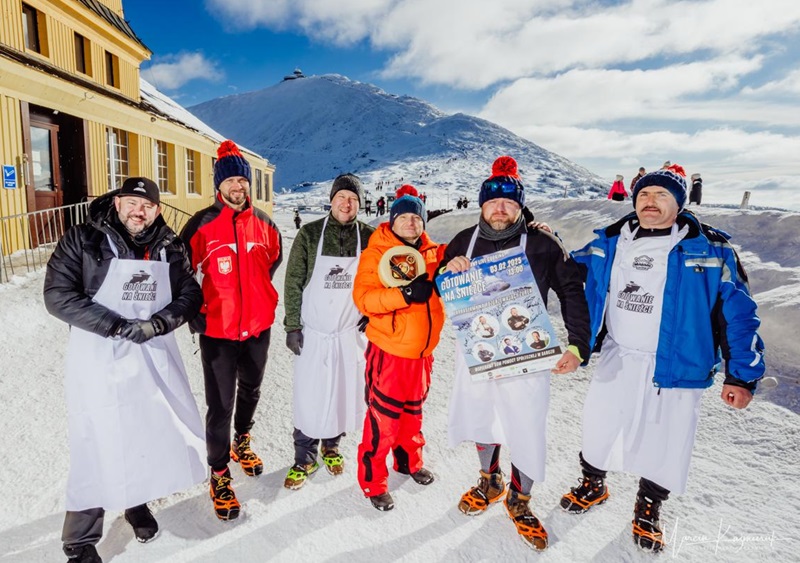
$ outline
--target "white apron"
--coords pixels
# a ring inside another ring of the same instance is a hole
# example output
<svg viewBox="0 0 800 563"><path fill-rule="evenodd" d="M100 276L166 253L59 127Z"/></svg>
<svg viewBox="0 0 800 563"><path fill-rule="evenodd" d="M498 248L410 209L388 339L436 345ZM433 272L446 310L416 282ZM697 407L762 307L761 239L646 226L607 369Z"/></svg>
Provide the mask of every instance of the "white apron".
<svg viewBox="0 0 800 563"><path fill-rule="evenodd" d="M593 466L606 470L629 472L648 479L676 494L681 494L685 491L703 389L659 388L652 385L666 280L668 254L685 232L679 233L675 224L670 237L648 237L632 240L634 235L626 225L621 234L613 271L617 273L610 283L606 317L609 333L604 341L584 405L582 456Z"/></svg>
<svg viewBox="0 0 800 563"><path fill-rule="evenodd" d="M121 510L169 495L203 481L206 477L204 432L202 423L177 346L174 333L156 337L141 345L125 340L105 338L72 326L66 358L66 379L65 383L70 450L70 468L67 486L66 509L72 511L100 507L110 510ZM133 260L114 258L94 301L129 319L148 319L172 301L168 264L162 250L161 261ZM116 248L112 241L111 247L117 256Z"/></svg>
<svg viewBox="0 0 800 563"><path fill-rule="evenodd" d="M363 422L365 409L364 398L366 337L356 329L361 316L352 299L353 281L356 273L361 250L360 233L356 225L357 244L356 257L331 257L322 255L324 234L328 219L326 217L317 249L315 264L311 278L303 291L301 313L304 340L301 354L295 358L293 396L294 426L310 438L327 439L358 428Z"/></svg>
<svg viewBox="0 0 800 563"><path fill-rule="evenodd" d="M549 404L550 380L549 370L512 378L476 382L472 380L461 348L457 345L454 389L450 399L448 427L448 441L451 448L465 441L507 445L510 449L511 462L526 475L539 483L545 479L546 444L546 427ZM477 227L465 256L471 258L478 231ZM520 241L521 250L525 251L527 235L523 234Z"/></svg>

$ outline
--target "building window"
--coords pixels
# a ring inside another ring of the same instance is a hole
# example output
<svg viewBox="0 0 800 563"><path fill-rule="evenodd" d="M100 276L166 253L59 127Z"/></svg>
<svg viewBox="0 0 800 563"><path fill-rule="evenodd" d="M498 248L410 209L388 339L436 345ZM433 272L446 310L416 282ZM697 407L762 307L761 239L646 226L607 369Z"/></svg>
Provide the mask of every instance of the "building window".
<svg viewBox="0 0 800 563"><path fill-rule="evenodd" d="M154 146L155 181L162 193L169 192L169 171L168 146L166 142L158 140L156 140Z"/></svg>
<svg viewBox="0 0 800 563"><path fill-rule="evenodd" d="M197 188L196 177L196 172L197 172L199 156L197 152L186 148L186 176L187 194L198 194L199 192Z"/></svg>
<svg viewBox="0 0 800 563"><path fill-rule="evenodd" d="M265 174L265 195L264 202L271 202L271 196L272 190L271 186L272 176L269 174Z"/></svg>
<svg viewBox="0 0 800 563"><path fill-rule="evenodd" d="M80 73L91 76L91 62L90 55L91 51L89 43L87 39L76 32L74 35L75 57L76 69Z"/></svg>
<svg viewBox="0 0 800 563"><path fill-rule="evenodd" d="M128 132L116 128L106 127L108 165L108 182L109 190L120 188L125 179L127 179L129 172L129 145Z"/></svg>
<svg viewBox="0 0 800 563"><path fill-rule="evenodd" d="M48 52L46 36L46 19L43 13L23 3L22 6L22 25L26 49L48 57Z"/></svg>
<svg viewBox="0 0 800 563"><path fill-rule="evenodd" d="M106 51L105 54L105 62L106 84L115 88L120 88L119 75L119 58L111 53Z"/></svg>
<svg viewBox="0 0 800 563"><path fill-rule="evenodd" d="M262 171L256 168L255 173L255 199L259 201L263 201L263 192Z"/></svg>

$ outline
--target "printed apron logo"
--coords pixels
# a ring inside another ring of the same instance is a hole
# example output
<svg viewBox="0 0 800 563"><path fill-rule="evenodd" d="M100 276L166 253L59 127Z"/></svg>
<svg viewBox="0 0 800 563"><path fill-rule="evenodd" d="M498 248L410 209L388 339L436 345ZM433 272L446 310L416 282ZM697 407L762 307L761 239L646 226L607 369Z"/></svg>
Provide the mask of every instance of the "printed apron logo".
<svg viewBox="0 0 800 563"><path fill-rule="evenodd" d="M646 292L643 294L637 294L642 287L631 280L624 289L618 292L616 307L626 311L649 314L652 313L653 309L654 296Z"/></svg>
<svg viewBox="0 0 800 563"><path fill-rule="evenodd" d="M123 284L123 291L121 299L124 301L136 301L143 302L156 300L157 286L157 282L148 283L151 277L151 275L141 270L132 276L129 282Z"/></svg>
<svg viewBox="0 0 800 563"><path fill-rule="evenodd" d="M648 256L644 255L642 256L634 257L633 267L638 270L645 271L649 270L653 267L654 259Z"/></svg>
<svg viewBox="0 0 800 563"><path fill-rule="evenodd" d="M353 276L350 274L342 274L343 268L337 265L330 269L329 273L324 277L324 289L352 289L352 280Z"/></svg>
<svg viewBox="0 0 800 563"><path fill-rule="evenodd" d="M222 257L218 259L218 269L221 274L227 274L231 273L232 269L232 261L231 257Z"/></svg>

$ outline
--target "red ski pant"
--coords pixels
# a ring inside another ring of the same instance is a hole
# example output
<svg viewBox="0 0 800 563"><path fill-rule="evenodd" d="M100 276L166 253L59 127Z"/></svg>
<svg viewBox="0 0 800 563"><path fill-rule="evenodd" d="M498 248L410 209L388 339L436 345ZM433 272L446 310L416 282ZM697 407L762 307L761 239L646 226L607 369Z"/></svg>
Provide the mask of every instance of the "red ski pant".
<svg viewBox="0 0 800 563"><path fill-rule="evenodd" d="M358 479L361 487L367 497L377 496L388 491L388 473L386 461L389 451L393 452L395 471L406 474L414 473L423 467L422 449L426 442L421 431L422 421L422 407L429 389L433 356L411 359L395 356L370 343L366 352L366 395L367 409L361 443L358 450Z"/></svg>

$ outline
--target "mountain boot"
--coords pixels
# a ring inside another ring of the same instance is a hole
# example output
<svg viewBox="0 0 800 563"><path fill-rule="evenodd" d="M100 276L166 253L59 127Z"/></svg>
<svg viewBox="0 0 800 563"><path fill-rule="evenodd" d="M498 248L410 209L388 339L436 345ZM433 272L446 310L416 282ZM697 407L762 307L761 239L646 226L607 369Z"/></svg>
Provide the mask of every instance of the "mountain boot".
<svg viewBox="0 0 800 563"><path fill-rule="evenodd" d="M239 463L245 474L249 476L255 476L260 475L263 471L263 461L252 451L250 443L251 438L249 432L241 435L235 435L231 445L230 457L235 462Z"/></svg>
<svg viewBox="0 0 800 563"><path fill-rule="evenodd" d="M342 474L344 470L344 457L335 449L331 449L322 452L322 459L328 472L332 475L337 476Z"/></svg>
<svg viewBox="0 0 800 563"><path fill-rule="evenodd" d="M637 496L632 525L633 527L633 539L637 546L646 551L657 552L661 551L665 545L662 532L660 528L659 516L661 504L661 501L654 501L647 497L640 491Z"/></svg>
<svg viewBox="0 0 800 563"><path fill-rule="evenodd" d="M425 468L424 467L415 472L410 474L411 478L418 484L426 486L434 482L435 478L434 474Z"/></svg>
<svg viewBox="0 0 800 563"><path fill-rule="evenodd" d="M461 499L458 505L459 510L466 515L476 515L481 513L488 509L491 504L501 499L506 490L502 472L494 473L491 474L480 471L480 477L477 486L473 487L462 495Z"/></svg>
<svg viewBox="0 0 800 563"><path fill-rule="evenodd" d="M584 476L580 481L580 485L571 489L571 491L563 496L560 502L561 507L566 511L573 514L580 514L586 512L594 506L602 504L608 499L609 494L603 477L595 476L589 476L584 474Z"/></svg>
<svg viewBox="0 0 800 563"><path fill-rule="evenodd" d="M232 480L229 468L226 467L224 473L220 475L212 471L210 482L210 495L213 501L215 513L218 518L225 521L236 519L239 515L240 509L240 505L230 484Z"/></svg>
<svg viewBox="0 0 800 563"><path fill-rule="evenodd" d="M94 545L89 544L75 547L71 546L64 546L63 549L68 559L68 563L103 563Z"/></svg>
<svg viewBox="0 0 800 563"><path fill-rule="evenodd" d="M526 545L537 551L544 551L548 546L548 536L546 531L539 520L532 512L529 507L530 495L524 495L513 490L510 490L504 502L509 516L513 521L516 527L518 533Z"/></svg>
<svg viewBox="0 0 800 563"><path fill-rule="evenodd" d="M284 487L291 490L297 490L303 487L310 475L317 471L319 465L316 459L314 462L307 464L296 464L290 468L285 479Z"/></svg>
<svg viewBox="0 0 800 563"><path fill-rule="evenodd" d="M390 494L387 492L375 496L369 497L370 501L374 508L381 511L391 511L394 507L394 503L392 498Z"/></svg>
<svg viewBox="0 0 800 563"><path fill-rule="evenodd" d="M159 530L158 524L146 503L125 510L124 517L127 522L132 526L136 539L143 544L155 538Z"/></svg>

